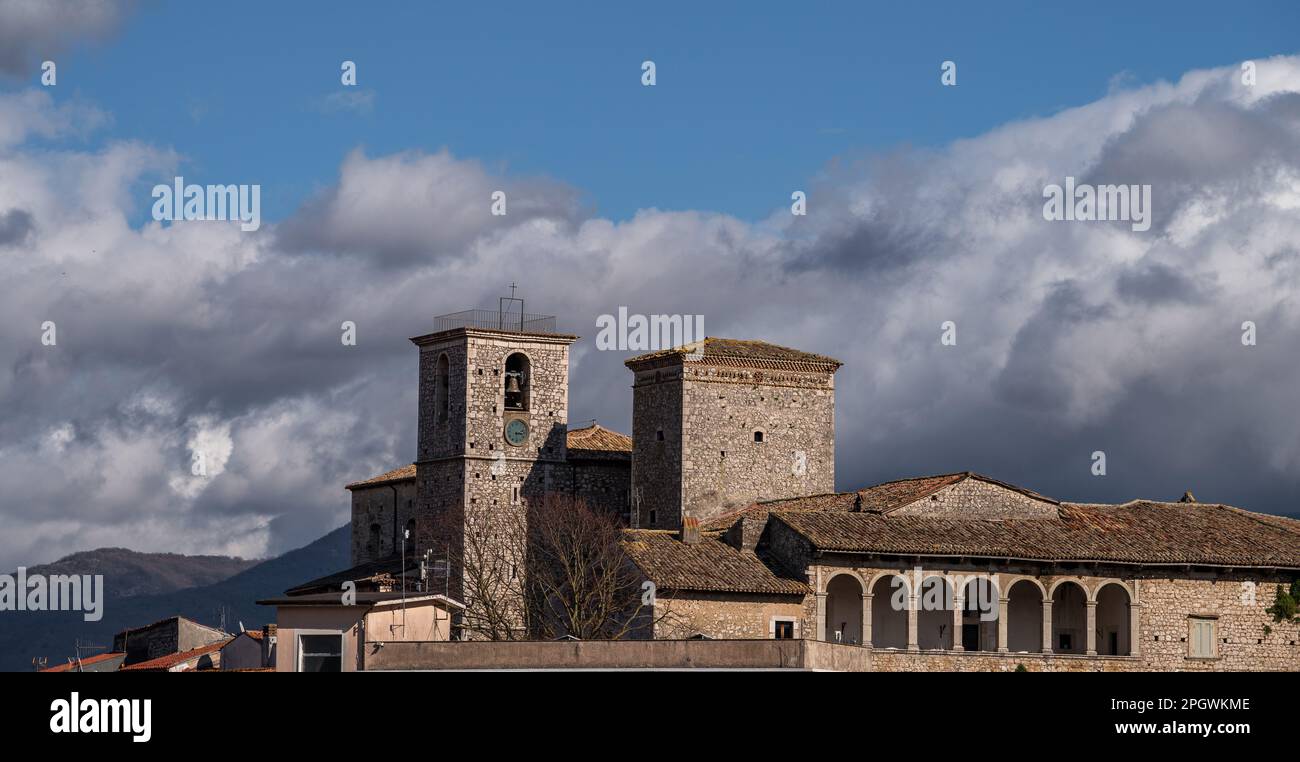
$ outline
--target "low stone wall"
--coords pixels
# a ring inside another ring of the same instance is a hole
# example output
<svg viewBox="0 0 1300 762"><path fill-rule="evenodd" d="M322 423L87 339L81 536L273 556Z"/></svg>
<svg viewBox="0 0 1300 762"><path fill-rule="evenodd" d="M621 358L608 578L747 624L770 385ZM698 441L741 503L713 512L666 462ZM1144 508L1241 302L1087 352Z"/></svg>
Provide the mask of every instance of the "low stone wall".
<svg viewBox="0 0 1300 762"><path fill-rule="evenodd" d="M364 662L366 670L464 670L631 669L635 670L728 669L775 669L849 671L867 671L870 666L870 649L807 640L654 640L642 641L472 642L367 642Z"/></svg>
<svg viewBox="0 0 1300 762"><path fill-rule="evenodd" d="M916 652L889 650L871 650L871 671L886 672L929 671L936 672L992 672L1015 671L1021 664L1029 672L1117 672L1149 670L1140 657L1088 656L1058 654L945 651L926 651Z"/></svg>

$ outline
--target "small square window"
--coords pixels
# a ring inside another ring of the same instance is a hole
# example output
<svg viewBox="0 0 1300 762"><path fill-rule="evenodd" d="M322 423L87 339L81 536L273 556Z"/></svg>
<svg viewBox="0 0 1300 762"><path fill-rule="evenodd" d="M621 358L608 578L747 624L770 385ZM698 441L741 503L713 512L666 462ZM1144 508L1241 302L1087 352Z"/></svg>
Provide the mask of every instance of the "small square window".
<svg viewBox="0 0 1300 762"><path fill-rule="evenodd" d="M795 622L792 620L775 620L773 634L774 639L795 639Z"/></svg>
<svg viewBox="0 0 1300 762"><path fill-rule="evenodd" d="M764 432L755 430L753 434L753 441L756 443L764 443Z"/></svg>
<svg viewBox="0 0 1300 762"><path fill-rule="evenodd" d="M657 430L656 435L656 441L664 441L664 434L663 430Z"/></svg>

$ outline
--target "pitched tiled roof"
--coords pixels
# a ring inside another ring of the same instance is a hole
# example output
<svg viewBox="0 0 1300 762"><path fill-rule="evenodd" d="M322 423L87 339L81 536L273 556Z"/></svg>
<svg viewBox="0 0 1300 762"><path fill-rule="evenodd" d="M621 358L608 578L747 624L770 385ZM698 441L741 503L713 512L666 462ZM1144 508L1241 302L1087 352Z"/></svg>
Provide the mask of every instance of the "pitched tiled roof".
<svg viewBox="0 0 1300 762"><path fill-rule="evenodd" d="M287 590L285 594L290 596L341 590L342 583L349 581L356 582L374 581L401 576L402 570L402 559L395 555L386 558L368 562L303 583ZM406 563L407 576L413 579L418 578L419 566L418 558L407 558Z"/></svg>
<svg viewBox="0 0 1300 762"><path fill-rule="evenodd" d="M882 483L853 492L830 493L757 502L737 511L730 512L709 520L701 527L707 531L724 530L742 516L765 519L769 512L859 512L887 514L935 494L942 489L969 479L983 481L1053 505L1059 505L1058 501L1027 489L1006 483L972 472L959 472L949 474L903 479Z"/></svg>
<svg viewBox="0 0 1300 762"><path fill-rule="evenodd" d="M80 659L80 666L84 668L102 662L115 659L121 662L125 657L125 653L121 652L111 652L95 655ZM77 671L79 664L75 661L69 661L69 662L40 670L40 672L66 672Z"/></svg>
<svg viewBox="0 0 1300 762"><path fill-rule="evenodd" d="M620 433L603 427L594 422L590 426L569 430L567 434L566 444L569 457L577 459L584 458L630 460L632 451L632 441L630 437Z"/></svg>
<svg viewBox="0 0 1300 762"><path fill-rule="evenodd" d="M624 530L625 546L633 561L660 590L712 592L734 592L783 595L801 595L809 593L807 583L767 564L752 552L740 550L714 536L703 536L698 543L690 545L681 542L677 533L670 530Z"/></svg>
<svg viewBox="0 0 1300 762"><path fill-rule="evenodd" d="M807 539L817 550L908 555L926 555L1122 563L1300 568L1300 522L1257 514L1225 505L1136 501L1122 505L1062 504L1056 518L984 520L936 518L871 513L773 512L773 517Z"/></svg>
<svg viewBox="0 0 1300 762"><path fill-rule="evenodd" d="M668 349L643 354L627 360L624 364L630 367L661 359L672 358L694 353L703 347L703 361L760 361L766 363L790 363L818 365L832 371L841 366L841 362L833 358L761 341L707 337L700 341Z"/></svg>
<svg viewBox="0 0 1300 762"><path fill-rule="evenodd" d="M167 655L154 659L137 663L124 667L119 671L164 671L181 664L218 651L234 638L223 640L186 651Z"/></svg>
<svg viewBox="0 0 1300 762"><path fill-rule="evenodd" d="M349 490L360 487L371 487L389 483L413 480L416 476L416 466L412 464L398 468L368 479L347 484L345 488Z"/></svg>

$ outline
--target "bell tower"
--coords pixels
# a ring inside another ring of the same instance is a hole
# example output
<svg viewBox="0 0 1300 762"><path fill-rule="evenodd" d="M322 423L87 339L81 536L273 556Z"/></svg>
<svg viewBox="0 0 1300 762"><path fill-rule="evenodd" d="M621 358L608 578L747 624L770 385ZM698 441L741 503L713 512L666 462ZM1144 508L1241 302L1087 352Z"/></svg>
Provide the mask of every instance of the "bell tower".
<svg viewBox="0 0 1300 762"><path fill-rule="evenodd" d="M465 534L478 521L518 527L517 521L491 522L513 511L518 516L530 502L565 486L569 347L578 337L555 332L555 317L525 314L522 299L503 298L497 310L470 310L435 318L435 332L410 339L419 349L419 397L416 478L417 551L436 560L451 559L445 589L464 601Z"/></svg>

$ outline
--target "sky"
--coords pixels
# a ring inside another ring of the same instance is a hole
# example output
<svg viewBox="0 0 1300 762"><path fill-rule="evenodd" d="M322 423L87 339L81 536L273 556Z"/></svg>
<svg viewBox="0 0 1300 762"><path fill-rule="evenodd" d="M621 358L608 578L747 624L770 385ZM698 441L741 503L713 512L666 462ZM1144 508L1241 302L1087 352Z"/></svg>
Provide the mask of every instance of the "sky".
<svg viewBox="0 0 1300 762"><path fill-rule="evenodd" d="M1198 498L1270 512L1300 511L1300 430L1293 421L1299 365L1300 73L1294 3L923 4L498 4L479 10L441 4L95 2L0 0L0 520L0 566L30 565L94 546L265 557L304 544L348 520L346 483L411 461L415 444L415 351L406 338L429 331L434 315L490 305L515 281L532 311L557 314L561 328L586 337L573 348L569 418L630 431L629 353L595 349L596 317L618 313L703 315L708 334L767 340L843 359L837 379L837 487L846 490L907 476L971 469L1066 500L1175 499L1190 488ZM253 232L226 221L156 221L150 189L179 175L188 182L260 185L262 226ZM1043 219L1043 189L1066 180L1151 186L1151 226ZM357 346L340 344L341 322L357 324ZM510 200L505 217L488 212L495 190ZM807 215L791 214L792 192L807 193ZM342 61L356 63L356 86L341 84ZM207 476L191 474L193 451L206 453ZM956 64L956 86L941 83L944 61ZM43 61L57 64L55 85L42 84ZM941 344L941 324L956 326L956 345ZM1256 344L1242 344L1243 321L1256 324ZM642 85L644 61L655 62L655 85ZM1107 474L1093 474L1095 451L1106 453ZM55 345L42 343L46 320L58 327ZM1242 82L1244 61L1255 63L1255 85Z"/></svg>

